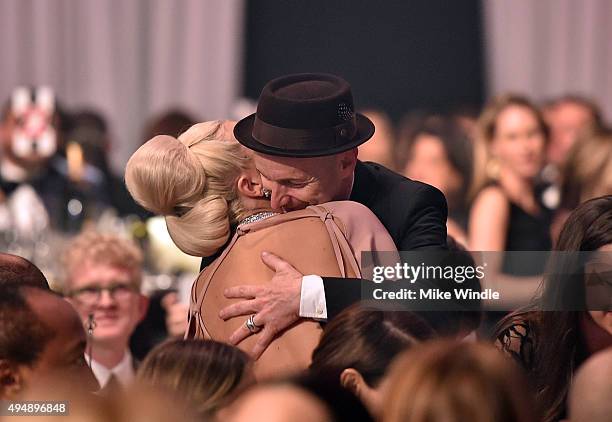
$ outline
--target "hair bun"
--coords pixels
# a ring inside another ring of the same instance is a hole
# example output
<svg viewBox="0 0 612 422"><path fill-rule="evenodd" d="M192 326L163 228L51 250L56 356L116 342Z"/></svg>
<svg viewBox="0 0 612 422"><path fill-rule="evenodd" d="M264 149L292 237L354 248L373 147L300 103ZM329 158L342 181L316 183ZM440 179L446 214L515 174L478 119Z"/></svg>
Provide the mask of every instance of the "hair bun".
<svg viewBox="0 0 612 422"><path fill-rule="evenodd" d="M127 163L125 177L126 185L133 198L146 209L156 214L169 216L176 214L177 208L186 211L201 197L206 181L206 176L197 158L176 138L165 135L158 135L145 143L135 152Z"/></svg>
<svg viewBox="0 0 612 422"><path fill-rule="evenodd" d="M197 256L210 256L217 252L228 240L230 233L230 225L227 202L223 197L216 195L210 195L200 200L186 213L180 217L170 216L166 218L168 230L175 244L186 254Z"/></svg>

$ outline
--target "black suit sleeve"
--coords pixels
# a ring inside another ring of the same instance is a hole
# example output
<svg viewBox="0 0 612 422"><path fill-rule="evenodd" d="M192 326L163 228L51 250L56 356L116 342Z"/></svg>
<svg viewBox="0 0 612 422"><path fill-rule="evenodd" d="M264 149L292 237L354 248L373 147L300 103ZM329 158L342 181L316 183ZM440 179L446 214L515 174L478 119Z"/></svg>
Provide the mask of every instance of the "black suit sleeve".
<svg viewBox="0 0 612 422"><path fill-rule="evenodd" d="M353 279L330 277L323 277L328 321L332 319L344 309L361 300L362 287L362 283L372 283L371 281L360 279Z"/></svg>
<svg viewBox="0 0 612 422"><path fill-rule="evenodd" d="M394 219L402 222L393 230L390 224L385 224L393 238L399 251L420 250L447 250L446 235L447 203L443 194L437 189L429 185L420 183L416 185L411 181L405 181L410 184L408 189L400 183L393 193L395 197L387 202L392 204L391 208L383 211L388 215L392 214ZM363 283L373 283L369 280L323 277L328 320L330 320L347 307L361 300ZM380 220L385 223L385 217L377 214Z"/></svg>
<svg viewBox="0 0 612 422"><path fill-rule="evenodd" d="M447 233L446 228L447 212L447 205L445 197L438 189L426 184L419 184L419 189L411 197L406 199L402 205L404 210L402 230L396 243L399 251L422 250L443 250L447 249Z"/></svg>

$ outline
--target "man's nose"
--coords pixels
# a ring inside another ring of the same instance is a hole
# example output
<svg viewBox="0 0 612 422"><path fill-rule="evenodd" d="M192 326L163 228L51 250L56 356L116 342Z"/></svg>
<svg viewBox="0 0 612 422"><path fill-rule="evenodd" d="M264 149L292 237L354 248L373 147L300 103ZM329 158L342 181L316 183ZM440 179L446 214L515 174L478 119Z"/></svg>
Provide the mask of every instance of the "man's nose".
<svg viewBox="0 0 612 422"><path fill-rule="evenodd" d="M271 203L271 207L274 211L279 212L283 212L283 207L285 207L289 204L290 198L280 189L276 189L272 191Z"/></svg>
<svg viewBox="0 0 612 422"><path fill-rule="evenodd" d="M109 307L107 306L112 306L116 303L114 298L108 290L101 290L99 300L97 305L100 306Z"/></svg>

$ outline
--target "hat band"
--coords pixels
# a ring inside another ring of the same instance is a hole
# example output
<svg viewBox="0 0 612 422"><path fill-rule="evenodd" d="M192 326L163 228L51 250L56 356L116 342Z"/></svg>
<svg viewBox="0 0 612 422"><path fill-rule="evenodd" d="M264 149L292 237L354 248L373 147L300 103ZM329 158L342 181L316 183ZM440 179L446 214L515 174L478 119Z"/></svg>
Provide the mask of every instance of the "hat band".
<svg viewBox="0 0 612 422"><path fill-rule="evenodd" d="M330 149L341 146L351 141L357 132L356 125L356 121L355 116L339 125L327 128L307 129L301 129L287 128L271 125L255 117L253 125L252 134L253 138L260 143L270 147L286 150L305 151L314 151Z"/></svg>

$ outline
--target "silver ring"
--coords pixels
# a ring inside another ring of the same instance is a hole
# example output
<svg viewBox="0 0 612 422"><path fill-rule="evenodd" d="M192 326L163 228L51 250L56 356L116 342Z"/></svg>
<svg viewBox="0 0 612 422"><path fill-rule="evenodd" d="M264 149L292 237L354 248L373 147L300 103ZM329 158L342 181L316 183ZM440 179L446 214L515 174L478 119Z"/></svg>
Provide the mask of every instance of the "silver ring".
<svg viewBox="0 0 612 422"><path fill-rule="evenodd" d="M271 190L267 189L263 188L265 189L262 189L262 196L267 199L271 199Z"/></svg>
<svg viewBox="0 0 612 422"><path fill-rule="evenodd" d="M245 323L246 326L249 331L250 332L254 334L261 330L261 326L256 325L254 321L255 314L249 316Z"/></svg>

